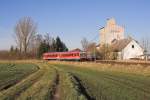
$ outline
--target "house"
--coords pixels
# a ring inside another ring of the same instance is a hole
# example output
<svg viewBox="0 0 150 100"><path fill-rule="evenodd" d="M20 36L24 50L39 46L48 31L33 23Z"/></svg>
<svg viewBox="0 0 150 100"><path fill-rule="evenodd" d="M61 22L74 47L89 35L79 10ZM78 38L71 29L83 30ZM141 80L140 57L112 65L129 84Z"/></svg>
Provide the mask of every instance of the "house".
<svg viewBox="0 0 150 100"><path fill-rule="evenodd" d="M142 59L144 59L140 56L143 55L144 50L139 43L135 40L131 38L127 38L125 39L117 40L112 43L111 46L113 51L118 53L118 58L117 56L118 60L122 60L135 59L139 59L137 58Z"/></svg>

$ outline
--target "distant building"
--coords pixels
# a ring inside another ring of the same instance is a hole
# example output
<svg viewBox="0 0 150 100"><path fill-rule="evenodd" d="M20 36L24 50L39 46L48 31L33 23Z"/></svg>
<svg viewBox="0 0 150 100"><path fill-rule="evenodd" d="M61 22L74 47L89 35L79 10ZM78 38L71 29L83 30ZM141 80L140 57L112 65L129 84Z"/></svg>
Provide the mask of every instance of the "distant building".
<svg viewBox="0 0 150 100"><path fill-rule="evenodd" d="M139 43L135 40L131 38L127 38L125 39L117 40L115 41L111 44L112 48L113 51L118 53L118 58L117 56L118 60L120 60L135 59L135 58L138 59L136 58L140 59L144 59L140 56L143 55L144 50Z"/></svg>
<svg viewBox="0 0 150 100"><path fill-rule="evenodd" d="M113 18L109 19L108 18L106 26L100 29L100 43L103 44L112 44L110 43L114 40L117 40L124 39L124 28L121 26L117 25L115 19Z"/></svg>
<svg viewBox="0 0 150 100"><path fill-rule="evenodd" d="M117 52L118 56L117 58L120 60L124 60L137 58L141 58L141 54L142 55L144 54L144 50L140 44L135 40L130 37L131 38L125 38L124 35L124 28L120 26L117 25L115 19L113 18L109 19L108 18L106 26L100 29L100 43L101 44L97 45L97 49L100 49L101 46L105 44L110 45L112 47L112 51L115 52Z"/></svg>

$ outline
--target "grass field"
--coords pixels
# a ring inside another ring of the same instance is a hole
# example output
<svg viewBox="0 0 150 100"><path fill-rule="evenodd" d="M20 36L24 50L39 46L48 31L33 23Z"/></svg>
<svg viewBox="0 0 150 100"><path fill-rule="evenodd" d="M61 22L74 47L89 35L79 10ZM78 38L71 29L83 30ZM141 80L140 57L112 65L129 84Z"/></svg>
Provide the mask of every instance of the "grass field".
<svg viewBox="0 0 150 100"><path fill-rule="evenodd" d="M77 79L81 82L85 89L84 91L86 91L89 96L95 100L149 100L150 98L150 77L138 74L121 72L110 71L106 70L107 71L101 71L93 70L86 68L79 66L81 67L78 67L74 65L56 64L56 66L63 70L65 71L63 72L68 72L73 73L71 74L80 79Z"/></svg>
<svg viewBox="0 0 150 100"><path fill-rule="evenodd" d="M12 85L18 82L22 79L29 75L30 74L38 70L38 67L36 65L30 64L15 64L5 63L1 63L0 66L0 90L6 89L10 87Z"/></svg>
<svg viewBox="0 0 150 100"><path fill-rule="evenodd" d="M12 63L4 63L0 64L0 100L150 100L150 70L149 66L133 65L128 66L120 65L101 64L89 63L83 63L75 62L77 63L67 62L53 62L33 61L28 62Z"/></svg>

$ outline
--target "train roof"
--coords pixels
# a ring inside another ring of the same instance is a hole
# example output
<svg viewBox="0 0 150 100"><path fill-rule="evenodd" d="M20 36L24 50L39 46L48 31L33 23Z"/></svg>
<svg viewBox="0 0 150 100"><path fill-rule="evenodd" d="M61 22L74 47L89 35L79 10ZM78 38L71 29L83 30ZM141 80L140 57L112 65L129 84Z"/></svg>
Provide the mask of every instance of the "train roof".
<svg viewBox="0 0 150 100"><path fill-rule="evenodd" d="M70 52L74 51L83 52L81 49L77 48L69 51L72 51Z"/></svg>
<svg viewBox="0 0 150 100"><path fill-rule="evenodd" d="M47 52L43 54L49 54L49 53L53 54L62 53L78 53L82 52L83 54L83 51L70 51L66 52Z"/></svg>

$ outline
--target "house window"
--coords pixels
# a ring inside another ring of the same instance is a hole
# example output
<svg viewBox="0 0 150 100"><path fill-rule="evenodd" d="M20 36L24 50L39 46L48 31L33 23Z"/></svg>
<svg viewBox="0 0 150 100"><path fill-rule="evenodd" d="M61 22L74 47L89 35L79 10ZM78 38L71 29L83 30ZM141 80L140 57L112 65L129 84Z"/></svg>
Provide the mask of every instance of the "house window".
<svg viewBox="0 0 150 100"><path fill-rule="evenodd" d="M132 45L132 48L134 48L134 45Z"/></svg>

